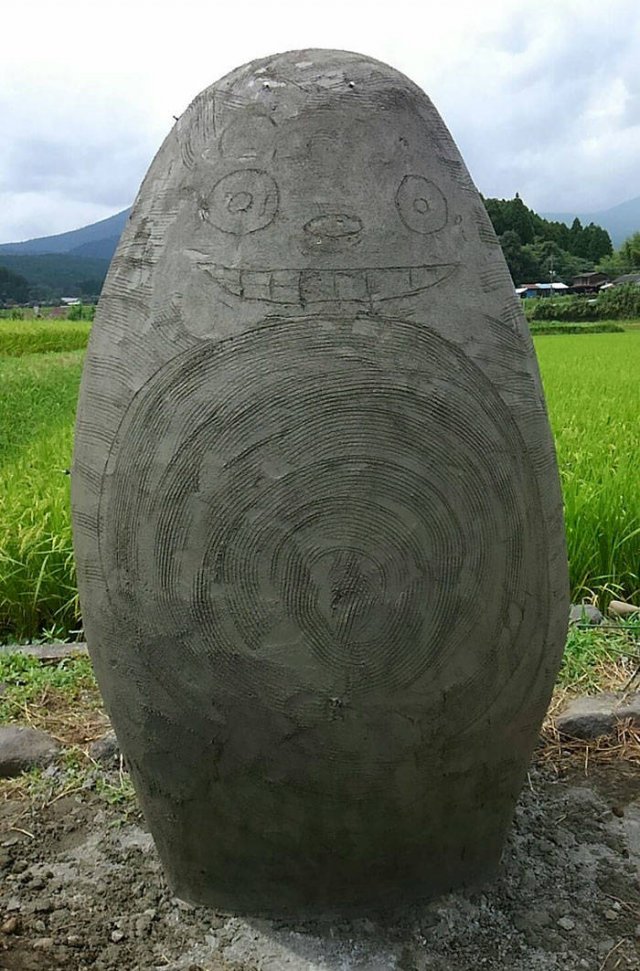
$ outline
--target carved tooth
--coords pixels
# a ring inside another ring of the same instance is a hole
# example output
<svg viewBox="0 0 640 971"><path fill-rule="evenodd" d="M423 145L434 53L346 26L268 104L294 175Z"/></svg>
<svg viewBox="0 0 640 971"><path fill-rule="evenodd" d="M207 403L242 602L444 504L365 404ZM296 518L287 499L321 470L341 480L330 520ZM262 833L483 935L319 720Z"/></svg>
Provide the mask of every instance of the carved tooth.
<svg viewBox="0 0 640 971"><path fill-rule="evenodd" d="M368 297L366 271L354 270L352 271L341 271L334 273L337 297L342 300L368 301Z"/></svg>
<svg viewBox="0 0 640 971"><path fill-rule="evenodd" d="M307 303L333 301L337 299L336 291L335 274L332 270L319 271L303 270L300 274L300 291L303 302Z"/></svg>
<svg viewBox="0 0 640 971"><path fill-rule="evenodd" d="M241 272L242 290L242 294L245 299L264 301L269 301L271 297L270 281L271 273L267 271L257 271L245 270Z"/></svg>
<svg viewBox="0 0 640 971"><path fill-rule="evenodd" d="M299 271L285 270L277 270L270 273L271 300L276 303L285 304L299 304L300 300L300 275Z"/></svg>
<svg viewBox="0 0 640 971"><path fill-rule="evenodd" d="M211 263L207 265L200 264L210 277L224 289L237 296L242 296L242 284L241 271L237 269L228 268Z"/></svg>
<svg viewBox="0 0 640 971"><path fill-rule="evenodd" d="M439 284L450 276L456 268L457 264L443 264L441 265L422 266L411 268L410 273L410 288L409 292L415 293Z"/></svg>
<svg viewBox="0 0 640 971"><path fill-rule="evenodd" d="M371 299L375 301L382 301L401 297L411 291L411 271L406 268L388 268L386 269L369 271L368 276Z"/></svg>

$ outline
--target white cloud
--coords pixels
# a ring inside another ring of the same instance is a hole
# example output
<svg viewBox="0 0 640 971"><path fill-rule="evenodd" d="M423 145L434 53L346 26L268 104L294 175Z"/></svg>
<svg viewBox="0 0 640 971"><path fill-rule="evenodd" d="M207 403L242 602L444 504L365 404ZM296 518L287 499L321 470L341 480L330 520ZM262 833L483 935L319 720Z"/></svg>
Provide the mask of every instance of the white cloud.
<svg viewBox="0 0 640 971"><path fill-rule="evenodd" d="M605 11L597 0L490 0L439 5L403 0L376 5L369 0L325 0L320 4L252 0L224 5L217 0L117 0L99 6L83 0L27 0L2 12L5 43L0 61L0 115L4 127L0 157L0 241L64 231L128 206L154 153L177 116L201 89L242 62L282 50L312 46L358 50L382 59L408 74L430 94L455 136L480 189L488 195L511 195L517 190L535 209L598 209L640 194L637 159L640 155L640 10L637 0L610 0Z"/></svg>
<svg viewBox="0 0 640 971"><path fill-rule="evenodd" d="M0 210L2 214L2 222L9 227L19 227L17 231L5 233L6 241L14 241L20 238L32 238L44 235L50 235L92 223L108 217L116 211L112 206L83 202L79 202L54 192L38 192L0 193Z"/></svg>

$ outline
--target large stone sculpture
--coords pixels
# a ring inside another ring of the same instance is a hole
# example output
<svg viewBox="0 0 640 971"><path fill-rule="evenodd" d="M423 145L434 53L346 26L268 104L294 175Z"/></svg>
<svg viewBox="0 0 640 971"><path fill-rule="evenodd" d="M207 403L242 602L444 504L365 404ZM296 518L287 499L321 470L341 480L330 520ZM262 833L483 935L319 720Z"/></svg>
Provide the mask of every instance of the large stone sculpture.
<svg viewBox="0 0 640 971"><path fill-rule="evenodd" d="M199 95L166 139L140 190L106 283L88 351L78 414L73 490L76 555L85 628L98 679L169 878L179 896L227 910L268 914L358 911L420 898L487 876L494 870L558 667L568 614L565 548L557 470L534 350L492 226L452 139L428 98L401 74L362 55L312 50L275 56L240 68Z"/></svg>

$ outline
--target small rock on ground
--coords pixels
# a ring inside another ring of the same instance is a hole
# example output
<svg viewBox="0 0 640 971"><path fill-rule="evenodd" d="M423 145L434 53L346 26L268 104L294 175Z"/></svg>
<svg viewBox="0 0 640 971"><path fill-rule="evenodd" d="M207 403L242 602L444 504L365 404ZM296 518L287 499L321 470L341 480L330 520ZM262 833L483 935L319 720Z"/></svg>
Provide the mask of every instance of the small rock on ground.
<svg viewBox="0 0 640 971"><path fill-rule="evenodd" d="M617 723L629 719L636 725L640 725L640 692L626 696L612 693L602 693L594 696L584 696L574 699L556 718L556 727L561 736L584 739L591 739L614 733Z"/></svg>
<svg viewBox="0 0 640 971"><path fill-rule="evenodd" d="M59 643L39 645L28 644L22 645L11 644L7 645L0 645L0 654L19 654L33 657L44 662L62 659L75 656L88 656L88 649L85 642L72 642L70 643Z"/></svg>
<svg viewBox="0 0 640 971"><path fill-rule="evenodd" d="M110 733L91 743L89 747L89 755L94 761L104 763L109 763L120 757L120 750L115 734Z"/></svg>
<svg viewBox="0 0 640 971"><path fill-rule="evenodd" d="M599 609L590 604L577 604L571 606L569 620L569 624L588 624L595 626L602 624L605 619Z"/></svg>
<svg viewBox="0 0 640 971"><path fill-rule="evenodd" d="M0 778L12 777L35 766L49 765L56 757L60 749L60 744L49 735L44 732L28 727L14 725L0 726Z"/></svg>
<svg viewBox="0 0 640 971"><path fill-rule="evenodd" d="M609 603L608 611L611 616L624 619L629 618L640 613L640 606L630 603L614 600Z"/></svg>

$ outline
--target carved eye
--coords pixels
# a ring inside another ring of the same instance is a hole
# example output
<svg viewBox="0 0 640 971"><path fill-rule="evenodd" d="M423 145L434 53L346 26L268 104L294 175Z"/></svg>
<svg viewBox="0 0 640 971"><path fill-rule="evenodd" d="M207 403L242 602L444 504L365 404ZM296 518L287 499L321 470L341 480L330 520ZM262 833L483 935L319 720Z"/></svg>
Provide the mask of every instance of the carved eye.
<svg viewBox="0 0 640 971"><path fill-rule="evenodd" d="M242 235L254 232L269 225L278 211L279 197L277 185L269 173L256 169L245 169L233 172L223 177L214 187L207 201L207 219L220 230L229 234Z"/></svg>
<svg viewBox="0 0 640 971"><path fill-rule="evenodd" d="M448 214L446 198L438 187L432 182L423 177L412 175L406 175L402 181L397 191L395 201L398 212L403 222L410 230L423 234L430 234L443 228L447 222Z"/></svg>

